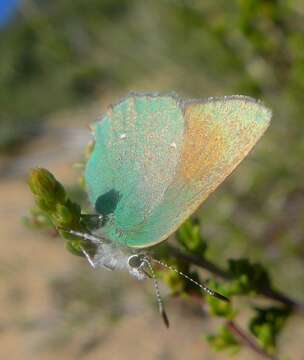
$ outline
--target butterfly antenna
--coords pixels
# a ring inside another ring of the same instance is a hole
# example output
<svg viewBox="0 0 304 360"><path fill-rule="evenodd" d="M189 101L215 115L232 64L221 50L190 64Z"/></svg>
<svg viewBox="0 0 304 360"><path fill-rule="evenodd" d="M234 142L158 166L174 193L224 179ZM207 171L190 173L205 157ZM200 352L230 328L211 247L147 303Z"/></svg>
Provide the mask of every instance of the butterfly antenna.
<svg viewBox="0 0 304 360"><path fill-rule="evenodd" d="M151 260L165 268L166 268L176 273L186 279L200 288L209 295L213 296L223 301L227 302L231 301L228 298L222 295L207 287L207 286L196 281L192 278L175 268L159 260L152 258L151 259Z"/></svg>
<svg viewBox="0 0 304 360"><path fill-rule="evenodd" d="M161 314L163 320L166 327L169 328L169 322L168 317L165 310L163 302L161 296L157 279L153 268L148 258L145 258L144 261L147 265L151 274L155 290L156 297L160 314Z"/></svg>

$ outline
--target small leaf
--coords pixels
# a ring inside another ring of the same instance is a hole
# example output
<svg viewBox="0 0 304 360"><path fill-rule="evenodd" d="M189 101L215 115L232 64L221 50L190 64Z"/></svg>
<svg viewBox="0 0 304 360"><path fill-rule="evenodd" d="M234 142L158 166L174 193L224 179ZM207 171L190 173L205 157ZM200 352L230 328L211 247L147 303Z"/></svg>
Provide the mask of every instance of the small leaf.
<svg viewBox="0 0 304 360"><path fill-rule="evenodd" d="M231 320L236 316L236 311L234 310L231 302L226 302L219 299L211 295L207 295L206 299L209 306L209 310L211 314ZM230 298L231 294L230 293L229 284L221 284L213 280L208 282L208 287L209 287L213 290L228 298Z"/></svg>
<svg viewBox="0 0 304 360"><path fill-rule="evenodd" d="M274 351L276 343L277 338L281 331L287 319L290 314L290 309L285 307L277 307L259 308L255 308L256 314L251 320L249 326L251 332L256 336L260 343L262 347L270 353Z"/></svg>
<svg viewBox="0 0 304 360"><path fill-rule="evenodd" d="M174 294L179 294L183 292L184 292L185 288L186 288L185 279L181 278L177 273L170 271L165 270L161 271L161 277L163 280L169 287L173 295Z"/></svg>
<svg viewBox="0 0 304 360"><path fill-rule="evenodd" d="M228 327L224 325L220 327L218 334L215 334L206 336L206 339L208 342L216 352L227 350L230 354L234 354L236 353L240 350L241 346L241 345L235 337L228 328Z"/></svg>
<svg viewBox="0 0 304 360"><path fill-rule="evenodd" d="M233 279L230 284L231 290L234 294L247 294L251 292L255 292L258 293L261 289L266 287L270 288L271 283L270 278L267 271L261 264L257 263L250 263L248 259L240 259L236 260L229 260L229 270L230 274Z"/></svg>
<svg viewBox="0 0 304 360"><path fill-rule="evenodd" d="M202 239L200 231L200 225L198 221L190 218L184 222L178 230L176 234L177 239L180 244L188 251L199 255L204 256L207 247L205 241Z"/></svg>
<svg viewBox="0 0 304 360"><path fill-rule="evenodd" d="M79 239L75 239L69 240L66 242L66 249L73 254L79 256L84 256L82 249L85 249L87 253L91 256L94 256L95 252L95 247L93 244L86 241L78 238Z"/></svg>

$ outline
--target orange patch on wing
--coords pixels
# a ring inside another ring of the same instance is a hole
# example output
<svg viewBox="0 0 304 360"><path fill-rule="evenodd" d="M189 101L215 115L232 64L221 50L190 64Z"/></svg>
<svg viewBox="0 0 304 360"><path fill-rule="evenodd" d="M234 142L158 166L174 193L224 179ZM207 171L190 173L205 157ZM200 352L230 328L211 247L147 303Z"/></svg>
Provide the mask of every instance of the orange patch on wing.
<svg viewBox="0 0 304 360"><path fill-rule="evenodd" d="M223 154L225 150L225 142L224 135L220 127L212 118L211 114L203 114L190 107L186 109L185 116L187 127L186 126L185 138L182 150L181 159L181 166L180 173L183 178L189 180L202 179L204 176L210 174L210 170L223 158Z"/></svg>

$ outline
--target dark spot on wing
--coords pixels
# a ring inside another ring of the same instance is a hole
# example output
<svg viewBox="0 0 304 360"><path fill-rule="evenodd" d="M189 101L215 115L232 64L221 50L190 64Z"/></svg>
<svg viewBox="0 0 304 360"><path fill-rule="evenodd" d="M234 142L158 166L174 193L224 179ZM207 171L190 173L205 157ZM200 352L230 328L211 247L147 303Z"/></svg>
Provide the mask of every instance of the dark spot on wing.
<svg viewBox="0 0 304 360"><path fill-rule="evenodd" d="M103 225L105 224L108 218L108 215L113 214L121 197L119 192L114 189L111 189L111 190L102 195L100 195L96 201L95 206L97 212L103 216Z"/></svg>

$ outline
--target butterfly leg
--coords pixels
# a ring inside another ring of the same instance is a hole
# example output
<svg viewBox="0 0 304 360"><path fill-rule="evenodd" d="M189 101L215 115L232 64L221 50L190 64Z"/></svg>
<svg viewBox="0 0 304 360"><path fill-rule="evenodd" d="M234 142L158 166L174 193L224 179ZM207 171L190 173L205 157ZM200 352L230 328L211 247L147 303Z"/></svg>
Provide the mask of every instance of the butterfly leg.
<svg viewBox="0 0 304 360"><path fill-rule="evenodd" d="M59 230L66 232L72 235L74 235L81 238L85 240L88 240L97 245L102 243L102 242L106 240L104 238L95 236L88 233L81 232L69 229L67 229L59 228Z"/></svg>
<svg viewBox="0 0 304 360"><path fill-rule="evenodd" d="M81 250L85 256L87 260L91 266L91 267L95 269L96 267L94 260L93 260L86 250L82 247L81 246Z"/></svg>

